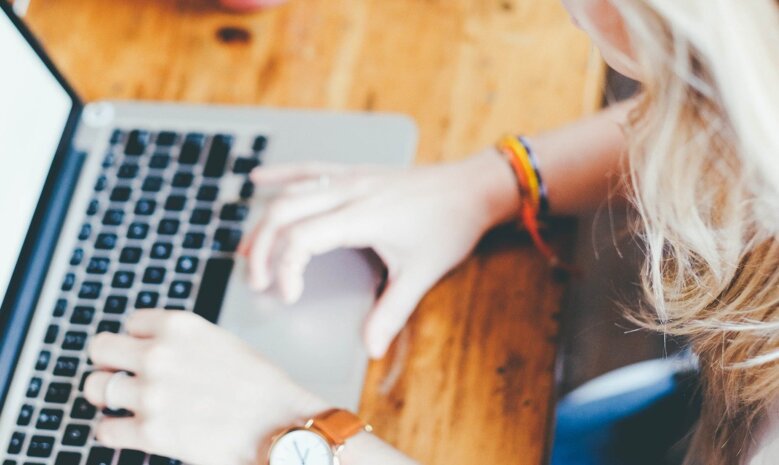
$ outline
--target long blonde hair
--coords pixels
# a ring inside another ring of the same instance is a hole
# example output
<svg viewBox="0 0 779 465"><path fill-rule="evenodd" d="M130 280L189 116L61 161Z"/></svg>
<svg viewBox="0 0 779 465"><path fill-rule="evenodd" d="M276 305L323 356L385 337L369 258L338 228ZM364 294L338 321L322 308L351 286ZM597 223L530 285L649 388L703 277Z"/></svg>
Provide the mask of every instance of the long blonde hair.
<svg viewBox="0 0 779 465"><path fill-rule="evenodd" d="M642 79L642 98L628 125L629 151L626 184L639 216L638 229L646 255L642 282L652 317L644 320L657 329L689 338L701 364L703 411L691 441L687 464L730 465L742 463L753 444L752 431L771 403L779 399L779 183L779 2L775 0L610 0L624 20L634 55L632 63Z"/></svg>

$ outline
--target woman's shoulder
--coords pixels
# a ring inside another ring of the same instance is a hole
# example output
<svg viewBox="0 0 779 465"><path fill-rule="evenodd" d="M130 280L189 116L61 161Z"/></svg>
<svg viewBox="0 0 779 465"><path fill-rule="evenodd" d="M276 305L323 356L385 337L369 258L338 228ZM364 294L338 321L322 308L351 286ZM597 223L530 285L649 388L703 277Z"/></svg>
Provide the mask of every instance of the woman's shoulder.
<svg viewBox="0 0 779 465"><path fill-rule="evenodd" d="M767 414L760 421L757 428L753 433L749 442L751 446L744 465L775 465L779 456L779 399L768 408Z"/></svg>

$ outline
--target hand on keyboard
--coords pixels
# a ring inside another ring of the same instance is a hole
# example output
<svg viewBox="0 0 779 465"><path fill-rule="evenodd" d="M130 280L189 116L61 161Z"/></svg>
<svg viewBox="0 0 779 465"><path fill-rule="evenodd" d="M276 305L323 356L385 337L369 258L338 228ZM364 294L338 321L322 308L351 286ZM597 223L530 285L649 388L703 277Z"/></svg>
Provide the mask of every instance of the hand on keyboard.
<svg viewBox="0 0 779 465"><path fill-rule="evenodd" d="M274 284L288 303L299 300L303 290L303 274L310 257L340 248L371 248L381 257L388 269L388 285L368 319L364 336L369 353L374 358L382 357L425 293L445 274L467 255L487 229L511 216L518 204L518 198L501 194L513 191L513 178L508 164L495 153L486 153L463 162L404 170L386 168L308 165L265 167L254 170L251 177L258 187L282 187L281 194L270 203L265 216L239 247L239 253L247 258L250 286L259 292Z"/></svg>
<svg viewBox="0 0 779 465"><path fill-rule="evenodd" d="M176 458L195 465L217 465L261 462L262 444L281 428L324 411L328 406L294 384L284 373L269 364L236 337L190 313L140 309L126 320L127 335L104 333L95 336L89 347L90 357L98 370L88 377L85 386L85 397L94 405L105 408L108 394L111 407L132 411L136 416L117 418L104 417L95 428L98 440L107 447L135 450ZM131 373L135 376L121 376L108 383L116 370Z"/></svg>

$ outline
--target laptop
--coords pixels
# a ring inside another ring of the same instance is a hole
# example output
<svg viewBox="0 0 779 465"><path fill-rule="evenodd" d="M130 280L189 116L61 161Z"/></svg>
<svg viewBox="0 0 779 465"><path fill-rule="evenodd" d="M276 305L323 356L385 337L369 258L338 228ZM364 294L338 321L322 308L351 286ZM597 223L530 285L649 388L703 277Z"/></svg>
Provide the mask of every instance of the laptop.
<svg viewBox="0 0 779 465"><path fill-rule="evenodd" d="M103 414L83 400L83 379L92 370L84 350L93 334L104 331L121 332L124 319L136 309L152 307L194 312L238 335L304 386L337 406L357 409L368 359L359 337L364 317L373 304L380 275L378 266L362 251L340 250L314 259L306 271L306 290L300 302L286 308L274 298L250 292L245 283L245 263L233 256L238 242L260 216L269 198L248 181L248 174L255 166L311 160L408 166L416 149L416 129L404 116L132 102L82 102L7 4L0 1L0 169L0 289L3 297L0 312L0 453L5 465L56 463L59 452L76 452L81 458L78 465L119 464L119 450L105 459L104 448L96 459L93 422ZM162 457L146 457L143 463L157 465L178 463Z"/></svg>

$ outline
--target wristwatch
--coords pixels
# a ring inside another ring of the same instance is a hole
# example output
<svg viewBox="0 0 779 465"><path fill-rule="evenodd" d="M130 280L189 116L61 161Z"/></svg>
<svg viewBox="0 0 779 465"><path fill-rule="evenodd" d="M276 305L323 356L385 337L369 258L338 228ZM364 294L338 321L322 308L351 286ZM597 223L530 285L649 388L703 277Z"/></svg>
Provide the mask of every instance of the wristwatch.
<svg viewBox="0 0 779 465"><path fill-rule="evenodd" d="M308 420L304 426L293 427L284 431L273 440L268 455L268 465L340 465L339 457L345 446L347 440L362 431L371 432L373 428L351 412L340 409L331 409Z"/></svg>

